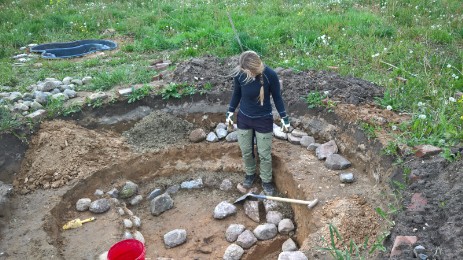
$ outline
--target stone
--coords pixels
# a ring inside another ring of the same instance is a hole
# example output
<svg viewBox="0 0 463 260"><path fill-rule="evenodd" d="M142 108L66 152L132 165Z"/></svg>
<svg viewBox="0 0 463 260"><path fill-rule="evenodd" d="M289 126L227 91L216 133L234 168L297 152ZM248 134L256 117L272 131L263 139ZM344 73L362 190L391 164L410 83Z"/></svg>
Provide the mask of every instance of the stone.
<svg viewBox="0 0 463 260"><path fill-rule="evenodd" d="M69 99L72 98L76 97L77 96L77 92L73 90L69 89L65 89L63 92L63 94L67 96Z"/></svg>
<svg viewBox="0 0 463 260"><path fill-rule="evenodd" d="M171 194L173 194L177 193L180 188L180 185L176 184L172 186L170 186L170 187L166 189L166 193Z"/></svg>
<svg viewBox="0 0 463 260"><path fill-rule="evenodd" d="M340 181L343 183L350 183L354 182L354 177L353 173L342 173L338 176L340 176Z"/></svg>
<svg viewBox="0 0 463 260"><path fill-rule="evenodd" d="M43 105L47 104L48 100L48 96L50 96L44 92L40 91L35 91L34 94L35 101L42 105Z"/></svg>
<svg viewBox="0 0 463 260"><path fill-rule="evenodd" d="M147 200L151 201L153 199L158 196L162 194L162 193L161 189L157 188L155 189L149 193L148 197L147 195Z"/></svg>
<svg viewBox="0 0 463 260"><path fill-rule="evenodd" d="M94 93L92 94L88 97L90 101L94 101L100 99L105 99L109 96L104 92L97 92L99 93Z"/></svg>
<svg viewBox="0 0 463 260"><path fill-rule="evenodd" d="M119 207L116 208L117 213L121 216L125 215L125 212L123 208Z"/></svg>
<svg viewBox="0 0 463 260"><path fill-rule="evenodd" d="M428 157L430 156L439 154L442 150L441 148L430 145L426 145L426 144L424 145L419 145L414 147L415 152L415 156L422 158Z"/></svg>
<svg viewBox="0 0 463 260"><path fill-rule="evenodd" d="M207 135L206 140L206 141L211 142L218 142L219 140L219 138L217 136L214 132L211 132Z"/></svg>
<svg viewBox="0 0 463 260"><path fill-rule="evenodd" d="M291 219L286 218L286 219L281 220L278 225L278 232L281 234L287 235L291 232L294 231L295 227L294 224Z"/></svg>
<svg viewBox="0 0 463 260"><path fill-rule="evenodd" d="M326 159L325 164L324 162L326 168L333 170L341 170L349 168L352 165L351 162L342 156L338 154L330 154Z"/></svg>
<svg viewBox="0 0 463 260"><path fill-rule="evenodd" d="M17 111L28 111L29 109L29 108L26 104L22 103L15 103L14 106L14 110Z"/></svg>
<svg viewBox="0 0 463 260"><path fill-rule="evenodd" d="M214 215L213 215L215 219L223 219L229 216L236 214L237 208L232 204L226 201L222 201L215 207L214 211Z"/></svg>
<svg viewBox="0 0 463 260"><path fill-rule="evenodd" d="M51 93L52 94L54 94L61 93L60 89L56 88L52 90Z"/></svg>
<svg viewBox="0 0 463 260"><path fill-rule="evenodd" d="M226 136L225 140L228 142L237 142L238 140L238 133L239 132L235 131L230 133Z"/></svg>
<svg viewBox="0 0 463 260"><path fill-rule="evenodd" d="M65 77L62 81L63 84L68 85L70 84L73 78L71 77Z"/></svg>
<svg viewBox="0 0 463 260"><path fill-rule="evenodd" d="M243 205L245 213L250 219L257 223L261 222L260 221L259 210L259 206L260 202L257 200L246 200Z"/></svg>
<svg viewBox="0 0 463 260"><path fill-rule="evenodd" d="M228 132L226 129L220 129L222 128L218 129L217 129L215 133L216 133L219 140L225 138L227 136Z"/></svg>
<svg viewBox="0 0 463 260"><path fill-rule="evenodd" d="M284 252L281 252L278 257L278 260L308 260L307 256L306 256L300 251L288 251Z"/></svg>
<svg viewBox="0 0 463 260"><path fill-rule="evenodd" d="M316 155L319 160L321 160L325 159L329 156L338 152L338 148L335 142L336 141L331 140L331 141L325 143L319 146L316 150Z"/></svg>
<svg viewBox="0 0 463 260"><path fill-rule="evenodd" d="M283 214L281 212L272 210L270 211L268 211L266 215L266 222L269 223L273 224L278 225L279 223L283 218Z"/></svg>
<svg viewBox="0 0 463 260"><path fill-rule="evenodd" d="M69 98L69 97L62 93L56 93L52 95L51 98L57 100L68 100Z"/></svg>
<svg viewBox="0 0 463 260"><path fill-rule="evenodd" d="M90 212L95 213L103 213L109 210L110 208L110 203L108 199L103 198L92 202L89 208Z"/></svg>
<svg viewBox="0 0 463 260"><path fill-rule="evenodd" d="M396 236L390 255L391 257L400 255L401 253L401 249L399 249L399 247L405 245L410 247L418 241L417 237L415 236Z"/></svg>
<svg viewBox="0 0 463 260"><path fill-rule="evenodd" d="M83 80L81 80L83 85L89 85L91 83L92 79L92 77L88 76L85 77L81 79Z"/></svg>
<svg viewBox="0 0 463 260"><path fill-rule="evenodd" d="M125 228L129 229L133 227L133 222L131 220L127 219L123 219L123 224Z"/></svg>
<svg viewBox="0 0 463 260"><path fill-rule="evenodd" d="M305 135L307 136L302 136L300 140L300 145L307 148L310 144L315 143L315 139L311 136Z"/></svg>
<svg viewBox="0 0 463 260"><path fill-rule="evenodd" d="M26 117L32 119L32 121L36 122L41 120L42 119L46 117L46 110L42 109L40 109L36 111L27 115Z"/></svg>
<svg viewBox="0 0 463 260"><path fill-rule="evenodd" d="M117 198L119 194L119 192L117 188L112 188L111 190L106 193L112 198Z"/></svg>
<svg viewBox="0 0 463 260"><path fill-rule="evenodd" d="M128 180L122 188L119 194L120 198L124 199L129 198L133 196L138 193L138 185Z"/></svg>
<svg viewBox="0 0 463 260"><path fill-rule="evenodd" d="M281 209L281 204L278 202L273 200L269 200L265 199L264 201L263 199L264 209L265 207L265 212L274 211L279 209L280 207Z"/></svg>
<svg viewBox="0 0 463 260"><path fill-rule="evenodd" d="M133 90L131 86L130 88L126 88L120 89L118 91L119 95L123 96L127 96L133 92Z"/></svg>
<svg viewBox="0 0 463 260"><path fill-rule="evenodd" d="M72 78L71 83L77 85L78 86L82 86L83 84L82 80L78 79L73 79Z"/></svg>
<svg viewBox="0 0 463 260"><path fill-rule="evenodd" d="M287 139L291 144L300 145L301 138L299 137L297 137L293 135L291 133L287 135Z"/></svg>
<svg viewBox="0 0 463 260"><path fill-rule="evenodd" d="M221 122L222 123L217 124L216 128L215 129L216 132L218 129L222 129L227 130L227 125L226 124Z"/></svg>
<svg viewBox="0 0 463 260"><path fill-rule="evenodd" d="M228 191L232 189L233 185L230 179L224 179L221 184L219 188L220 190L224 191Z"/></svg>
<svg viewBox="0 0 463 260"><path fill-rule="evenodd" d="M416 245L418 246L415 246L413 250L414 256L415 258L419 258L420 253L421 254L425 254L426 252L426 251L425 247L421 245Z"/></svg>
<svg viewBox="0 0 463 260"><path fill-rule="evenodd" d="M176 229L167 233L163 236L164 240L164 243L167 248L172 248L180 245L186 242L187 238L187 234L186 230L182 229Z"/></svg>
<svg viewBox="0 0 463 260"><path fill-rule="evenodd" d="M34 111L44 108L43 107L40 103L36 102L38 101L33 101L30 106L30 110L31 109Z"/></svg>
<svg viewBox="0 0 463 260"><path fill-rule="evenodd" d="M414 193L411 198L411 203L408 205L407 210L413 212L420 212L425 211L425 206L426 206L428 201L427 200L423 195L423 193Z"/></svg>
<svg viewBox="0 0 463 260"><path fill-rule="evenodd" d="M137 205L143 200L143 196L141 195L136 195L136 196L132 198L129 202L129 204L133 206Z"/></svg>
<svg viewBox="0 0 463 260"><path fill-rule="evenodd" d="M132 233L130 231L126 230L123 235L123 239L132 239L133 237Z"/></svg>
<svg viewBox="0 0 463 260"><path fill-rule="evenodd" d="M54 79L50 79L50 80L47 81L47 79L45 82L37 84L37 90L39 91L48 92L53 90L54 89L59 88L60 85L62 85L62 82L58 80Z"/></svg>
<svg viewBox="0 0 463 260"><path fill-rule="evenodd" d="M282 245L282 250L283 252L292 251L297 251L298 249L298 248L295 242L290 238L288 238Z"/></svg>
<svg viewBox="0 0 463 260"><path fill-rule="evenodd" d="M288 137L287 133L283 132L280 127L276 127L276 129L274 126L273 130L273 134L277 139L286 140L288 139Z"/></svg>
<svg viewBox="0 0 463 260"><path fill-rule="evenodd" d="M150 205L150 210L151 214L157 216L168 210L172 208L174 203L172 199L168 193L165 193L151 200Z"/></svg>
<svg viewBox="0 0 463 260"><path fill-rule="evenodd" d="M241 258L244 253L244 249L240 247L241 246L234 244L230 244L225 251L223 258L223 260L237 260L241 259Z"/></svg>
<svg viewBox="0 0 463 260"><path fill-rule="evenodd" d="M139 228L141 225L141 219L137 216L131 216L131 220L133 224L136 228Z"/></svg>
<svg viewBox="0 0 463 260"><path fill-rule="evenodd" d="M312 143L308 145L307 150L313 151L317 151L315 150L322 144L316 143Z"/></svg>
<svg viewBox="0 0 463 260"><path fill-rule="evenodd" d="M79 211L87 211L89 208L91 203L91 199L89 198L80 198L76 203L76 210Z"/></svg>
<svg viewBox="0 0 463 260"><path fill-rule="evenodd" d="M139 241L144 244L145 244L145 240L144 237L140 231L136 230L133 233L133 238Z"/></svg>
<svg viewBox="0 0 463 260"><path fill-rule="evenodd" d="M304 136L308 136L308 134L307 133L303 131L298 129L294 129L291 133L294 137L297 137L302 138Z"/></svg>
<svg viewBox="0 0 463 260"><path fill-rule="evenodd" d="M237 239L235 243L240 246L244 249L248 249L258 242L257 241L257 239L253 233L249 230L246 230L240 234Z"/></svg>
<svg viewBox="0 0 463 260"><path fill-rule="evenodd" d="M245 230L245 226L241 224L230 224L225 233L226 242L227 241L231 243L235 242L239 235Z"/></svg>
<svg viewBox="0 0 463 260"><path fill-rule="evenodd" d="M20 100L22 98L22 94L19 92L11 92L8 97L7 99L11 101L12 102L14 102Z"/></svg>
<svg viewBox="0 0 463 260"><path fill-rule="evenodd" d="M276 226L275 224L267 223L266 224L262 224L257 226L254 230L253 232L256 237L260 240L268 240L273 238L277 235L278 231Z"/></svg>
<svg viewBox="0 0 463 260"><path fill-rule="evenodd" d="M96 189L98 190L95 190L94 195L98 197L100 197L104 195L104 191L100 189Z"/></svg>
<svg viewBox="0 0 463 260"><path fill-rule="evenodd" d="M201 128L199 128L192 131L189 136L189 140L194 143L202 142L202 141L206 140L207 135L206 132Z"/></svg>
<svg viewBox="0 0 463 260"><path fill-rule="evenodd" d="M203 187L203 182L201 178L198 179L189 181L185 181L181 183L180 187L184 189L199 189Z"/></svg>

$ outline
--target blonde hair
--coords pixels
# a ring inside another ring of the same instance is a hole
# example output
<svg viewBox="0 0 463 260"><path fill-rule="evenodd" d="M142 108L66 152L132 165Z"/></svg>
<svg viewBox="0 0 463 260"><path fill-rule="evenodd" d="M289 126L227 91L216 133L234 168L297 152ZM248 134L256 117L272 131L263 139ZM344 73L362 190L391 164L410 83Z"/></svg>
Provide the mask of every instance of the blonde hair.
<svg viewBox="0 0 463 260"><path fill-rule="evenodd" d="M239 62L238 66L234 68L232 74L234 77L239 75L242 71L246 76L243 83L248 83L254 80L258 76L260 75L260 80L261 86L259 95L258 99L262 107L263 106L264 98L264 88L263 73L265 66L257 53L253 51L246 51L241 54L239 58Z"/></svg>

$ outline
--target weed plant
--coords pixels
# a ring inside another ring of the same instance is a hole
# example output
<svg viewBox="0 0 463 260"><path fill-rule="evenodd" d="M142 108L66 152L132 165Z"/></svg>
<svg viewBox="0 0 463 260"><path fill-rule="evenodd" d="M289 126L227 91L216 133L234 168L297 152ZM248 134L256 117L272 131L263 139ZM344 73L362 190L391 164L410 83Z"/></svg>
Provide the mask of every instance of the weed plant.
<svg viewBox="0 0 463 260"><path fill-rule="evenodd" d="M397 142L411 145L427 143L447 148L463 141L463 105L457 93L463 91L463 26L461 0L431 1L403 0L269 1L218 1L144 0L122 1L95 1L52 0L48 1L16 0L0 2L0 85L7 85L23 91L30 85L47 77L82 76L92 76L94 80L89 90L107 90L116 85L145 84L158 72L146 72L149 61L161 58L177 61L207 54L223 57L240 54L242 48L258 51L270 66L292 67L298 70L325 70L330 66L337 66L340 74L366 79L384 87L385 96L377 101L380 106L412 115L412 119L407 123L386 129L392 133L397 133ZM24 67L15 67L11 58L14 54L20 53L19 48L32 43L47 43L101 38L117 40L120 47L116 52L101 57L70 60L40 60L41 67L33 66L34 61L27 62ZM177 97L176 89L172 86L164 92L164 97ZM241 47L229 22L231 16L241 42ZM114 34L104 34L107 29L114 29Z"/></svg>

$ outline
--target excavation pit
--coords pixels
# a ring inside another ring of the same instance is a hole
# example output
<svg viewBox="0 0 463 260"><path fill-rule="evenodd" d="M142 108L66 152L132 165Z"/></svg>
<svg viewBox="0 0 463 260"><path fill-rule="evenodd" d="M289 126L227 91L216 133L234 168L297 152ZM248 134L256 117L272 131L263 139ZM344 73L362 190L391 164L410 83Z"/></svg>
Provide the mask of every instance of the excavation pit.
<svg viewBox="0 0 463 260"><path fill-rule="evenodd" d="M75 206L78 198L98 199L94 194L98 188L106 192L115 187L120 188L127 180L137 183L144 198L154 188L165 190L184 181L200 178L204 181L204 188L192 190L180 190L172 196L174 207L158 216L152 216L147 199L135 206L126 206L143 221L139 230L145 238L147 258L166 257L177 259L207 259L222 258L225 250L231 244L225 240L225 231L230 223L244 224L249 231L266 221L264 216L258 224L244 214L242 205L237 205L237 214L221 220L213 219L214 208L221 201L232 202L242 195L236 188L237 183L245 176L238 144L224 141L189 143L188 136L192 129L201 128L211 132L223 119L231 93L225 89L229 81L216 75L226 75L230 68L223 64L232 64L207 56L204 63L192 62L179 65L177 70L183 72L172 77L179 82L189 82L200 76L217 88L206 95L197 94L184 99L167 101L158 96L148 97L136 103L127 104L126 100L94 110L87 109L65 120L44 121L32 135L28 145L6 137L5 156L8 160L8 174L0 176L2 181L14 184L15 194L11 199L11 210L2 231L0 247L14 259L26 255L33 259L93 259L123 238L124 230L122 222L125 217L119 215L114 204L105 214L77 213ZM336 226L346 242L352 239L360 246L368 236L371 243L386 230L388 224L375 211L376 207L386 208L391 193L386 181L393 171L389 159L380 156L381 143L370 140L355 123L368 117L383 117L395 122L396 118L387 111L359 103L373 100L377 89L369 83L355 79L342 79L333 74L308 72L302 75L280 70L284 84L283 93L293 126L312 135L318 143L334 140L339 148L339 153L351 161L353 166L344 171L330 170L315 155L314 151L274 138L272 150L274 178L280 197L308 200L319 199L319 204L312 209L300 204L283 204L285 216L293 220L297 230L292 235L277 235L274 239L258 242L244 253L242 259L276 259L281 250L281 246L290 236L310 259L325 259L327 252L319 250L329 239L328 223ZM354 104L339 103L334 112L323 110L309 110L301 98L309 88L307 84L311 87L318 86L320 91L326 90ZM166 248L161 238L165 233L178 228L187 230L187 241L178 247ZM64 231L60 228L69 220L77 218L83 219L95 216L95 221L85 224L80 228ZM340 183L339 174L346 171L355 174L354 183ZM224 179L230 179L233 183L231 191L223 191L218 188Z"/></svg>

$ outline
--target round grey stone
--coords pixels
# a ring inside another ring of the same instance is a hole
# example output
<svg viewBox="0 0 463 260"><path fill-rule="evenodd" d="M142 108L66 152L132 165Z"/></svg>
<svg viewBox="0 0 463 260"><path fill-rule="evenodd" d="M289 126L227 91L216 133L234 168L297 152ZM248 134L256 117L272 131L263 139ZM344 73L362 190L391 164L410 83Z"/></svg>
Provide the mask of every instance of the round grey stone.
<svg viewBox="0 0 463 260"><path fill-rule="evenodd" d="M279 233L284 234L288 234L295 229L295 227L291 219L284 219L280 221L278 225L278 229Z"/></svg>
<svg viewBox="0 0 463 260"><path fill-rule="evenodd" d="M163 236L165 245L168 248L172 248L182 244L186 242L187 237L187 233L186 230L182 229L176 229L167 233Z"/></svg>
<svg viewBox="0 0 463 260"><path fill-rule="evenodd" d="M308 260L307 256L306 256L300 251L287 251L280 253L278 257L278 260Z"/></svg>
<svg viewBox="0 0 463 260"><path fill-rule="evenodd" d="M103 213L109 210L110 208L110 203L108 199L102 198L104 199L99 199L95 201L93 201L90 205L89 210L94 213Z"/></svg>
<svg viewBox="0 0 463 260"><path fill-rule="evenodd" d="M282 250L283 252L290 251L297 251L298 249L296 243L290 238L288 238L282 245Z"/></svg>
<svg viewBox="0 0 463 260"><path fill-rule="evenodd" d="M80 198L76 203L76 210L79 211L87 211L89 208L91 203L91 199L89 198Z"/></svg>
<svg viewBox="0 0 463 260"><path fill-rule="evenodd" d="M283 219L283 215L282 213L278 211L272 211L274 210L267 212L266 217L266 222L269 223L273 224L278 225L281 220Z"/></svg>
<svg viewBox="0 0 463 260"><path fill-rule="evenodd" d="M129 203L129 204L133 206L137 205L143 200L143 196L141 195L137 195L131 199Z"/></svg>
<svg viewBox="0 0 463 260"><path fill-rule="evenodd" d="M223 260L239 260L244 253L244 249L239 246L240 245L234 244L230 244L232 245L228 246L224 253Z"/></svg>
<svg viewBox="0 0 463 260"><path fill-rule="evenodd" d="M227 217L236 213L237 209L234 205L226 201L222 201L215 207L214 212L214 218L217 219L222 219Z"/></svg>
<svg viewBox="0 0 463 260"><path fill-rule="evenodd" d="M227 229L225 235L226 240L231 243L235 242L239 235L245 230L245 226L241 224L231 224Z"/></svg>
<svg viewBox="0 0 463 260"><path fill-rule="evenodd" d="M125 228L129 229L133 227L133 224L131 220L127 219L123 219L123 224Z"/></svg>
<svg viewBox="0 0 463 260"><path fill-rule="evenodd" d="M257 241L257 239L253 233L249 230L245 230L244 232L239 235L236 241L236 244L240 246L244 249L247 249L253 246Z"/></svg>
<svg viewBox="0 0 463 260"><path fill-rule="evenodd" d="M273 238L277 235L278 231L276 225L274 224L268 223L257 226L253 231L255 236L260 240L268 240Z"/></svg>

